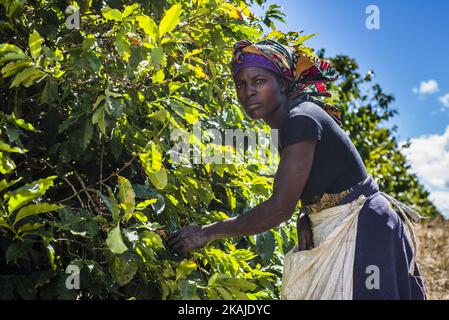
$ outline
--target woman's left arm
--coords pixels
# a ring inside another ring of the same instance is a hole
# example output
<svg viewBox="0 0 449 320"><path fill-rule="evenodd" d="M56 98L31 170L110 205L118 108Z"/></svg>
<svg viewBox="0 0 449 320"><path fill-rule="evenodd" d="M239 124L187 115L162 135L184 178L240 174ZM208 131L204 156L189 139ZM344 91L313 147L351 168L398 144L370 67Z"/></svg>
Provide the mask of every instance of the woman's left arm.
<svg viewBox="0 0 449 320"><path fill-rule="evenodd" d="M288 146L283 150L278 168L274 179L273 192L272 196L266 201L258 205L244 214L231 218L225 220L202 226L189 226L179 229L168 237L168 245L175 251L182 253L186 253L206 245L216 239L230 237L237 237L258 234L274 228L291 217L299 200L311 171L317 140L306 140Z"/></svg>

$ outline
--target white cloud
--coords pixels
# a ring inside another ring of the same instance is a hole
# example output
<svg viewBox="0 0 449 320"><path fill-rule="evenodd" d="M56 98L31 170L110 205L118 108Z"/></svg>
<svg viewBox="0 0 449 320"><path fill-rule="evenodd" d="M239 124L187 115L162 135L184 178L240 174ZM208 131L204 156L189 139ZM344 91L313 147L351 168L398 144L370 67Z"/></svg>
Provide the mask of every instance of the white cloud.
<svg viewBox="0 0 449 320"><path fill-rule="evenodd" d="M449 219L449 214L448 216L449 210L449 191L436 191L431 193L430 198L440 211L442 212L446 219Z"/></svg>
<svg viewBox="0 0 449 320"><path fill-rule="evenodd" d="M449 219L449 125L442 135L427 135L416 138L410 140L411 144L409 148L403 151L411 165L413 173L416 173L422 183L430 193L430 198L446 218Z"/></svg>
<svg viewBox="0 0 449 320"><path fill-rule="evenodd" d="M415 87L413 88L413 92L416 94L424 95L425 94L432 94L438 92L439 90L437 81L433 80L429 80L427 81L422 81L420 84L419 88Z"/></svg>
<svg viewBox="0 0 449 320"><path fill-rule="evenodd" d="M448 93L444 95L439 98L440 103L442 103L445 107L449 108L449 93Z"/></svg>

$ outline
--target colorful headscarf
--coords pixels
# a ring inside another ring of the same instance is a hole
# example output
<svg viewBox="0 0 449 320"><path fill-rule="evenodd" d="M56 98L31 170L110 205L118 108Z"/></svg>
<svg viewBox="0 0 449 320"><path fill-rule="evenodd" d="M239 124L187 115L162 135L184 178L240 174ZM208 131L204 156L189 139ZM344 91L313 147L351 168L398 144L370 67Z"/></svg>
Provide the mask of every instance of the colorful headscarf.
<svg viewBox="0 0 449 320"><path fill-rule="evenodd" d="M233 77L243 68L253 66L264 68L272 71L280 75L288 80L293 84L289 90L289 96L291 100L306 96L321 107L341 126L341 113L339 109L334 106L317 99L313 99L311 96L331 96L324 83L338 79L340 75L330 64L301 50L296 50L291 47L283 45L276 41L272 40L264 40L254 44L248 40L242 40L235 43L234 48L233 57L231 62Z"/></svg>

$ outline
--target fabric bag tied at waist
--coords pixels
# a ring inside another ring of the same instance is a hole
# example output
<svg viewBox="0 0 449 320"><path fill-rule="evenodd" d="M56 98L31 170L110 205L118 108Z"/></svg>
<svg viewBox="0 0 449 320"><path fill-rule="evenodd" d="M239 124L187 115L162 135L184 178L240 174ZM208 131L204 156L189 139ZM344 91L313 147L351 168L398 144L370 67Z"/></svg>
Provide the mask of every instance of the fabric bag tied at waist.
<svg viewBox="0 0 449 320"><path fill-rule="evenodd" d="M353 202L340 206L336 206L310 214L313 231L314 242L316 247L310 250L298 252L297 246L285 255L281 299L312 299L335 300L347 300L352 299L353 289L353 270L357 229L358 215L367 198L362 195Z"/></svg>

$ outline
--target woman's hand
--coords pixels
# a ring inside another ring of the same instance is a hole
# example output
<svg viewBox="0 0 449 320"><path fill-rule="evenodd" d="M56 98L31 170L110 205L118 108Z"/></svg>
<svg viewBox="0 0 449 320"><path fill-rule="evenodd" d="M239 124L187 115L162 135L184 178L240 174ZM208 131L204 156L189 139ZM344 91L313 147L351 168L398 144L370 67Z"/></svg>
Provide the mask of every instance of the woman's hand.
<svg viewBox="0 0 449 320"><path fill-rule="evenodd" d="M185 254L196 249L206 246L211 240L204 226L186 226L176 231L168 236L167 241L168 245L171 250L176 252L180 254Z"/></svg>
<svg viewBox="0 0 449 320"><path fill-rule="evenodd" d="M312 231L310 219L308 215L303 215L302 217L298 219L297 225L298 239L298 247L299 251L308 250L310 250L314 248L313 237L313 233Z"/></svg>

